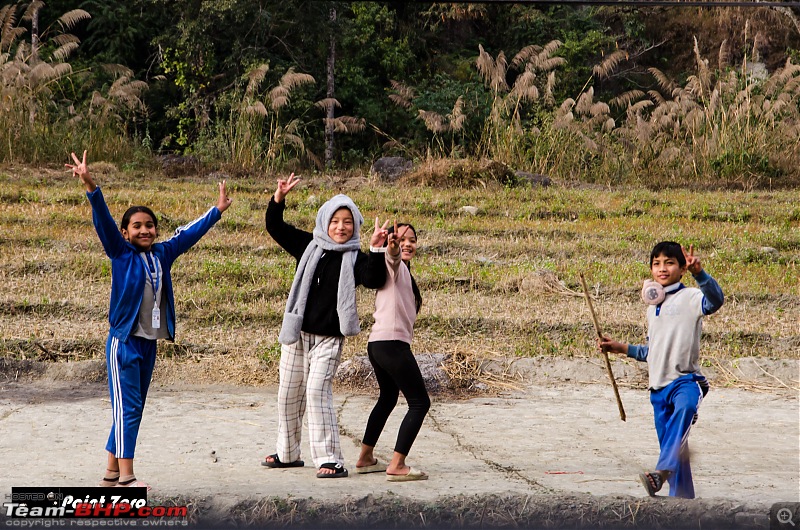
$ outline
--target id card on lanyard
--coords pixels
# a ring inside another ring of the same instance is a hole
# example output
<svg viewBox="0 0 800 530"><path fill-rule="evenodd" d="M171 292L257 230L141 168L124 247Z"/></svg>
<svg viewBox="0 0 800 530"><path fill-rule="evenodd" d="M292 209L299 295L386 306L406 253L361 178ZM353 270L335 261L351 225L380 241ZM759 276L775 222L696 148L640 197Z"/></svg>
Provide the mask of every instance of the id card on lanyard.
<svg viewBox="0 0 800 530"><path fill-rule="evenodd" d="M160 310L158 306L158 291L160 283L159 265L159 261L157 257L153 256L151 261L151 253L145 253L146 259L140 254L143 264L153 290L154 303L152 312L151 327L154 329L160 329ZM151 272L151 265L154 270Z"/></svg>

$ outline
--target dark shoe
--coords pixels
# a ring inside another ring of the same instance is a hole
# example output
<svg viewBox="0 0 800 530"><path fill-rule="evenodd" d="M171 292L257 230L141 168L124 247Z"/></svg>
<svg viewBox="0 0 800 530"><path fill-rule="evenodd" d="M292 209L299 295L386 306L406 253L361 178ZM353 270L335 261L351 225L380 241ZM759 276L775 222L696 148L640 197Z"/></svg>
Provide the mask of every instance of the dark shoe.
<svg viewBox="0 0 800 530"><path fill-rule="evenodd" d="M335 463L325 463L320 466L320 469L332 469L336 472L332 473L317 473L317 478L343 478L348 476L348 471L341 464Z"/></svg>
<svg viewBox="0 0 800 530"><path fill-rule="evenodd" d="M285 463L280 461L277 454L273 454L265 458L261 465L272 468L279 468L304 467L304 461L300 460L295 461L290 463ZM273 459L271 461L266 459Z"/></svg>

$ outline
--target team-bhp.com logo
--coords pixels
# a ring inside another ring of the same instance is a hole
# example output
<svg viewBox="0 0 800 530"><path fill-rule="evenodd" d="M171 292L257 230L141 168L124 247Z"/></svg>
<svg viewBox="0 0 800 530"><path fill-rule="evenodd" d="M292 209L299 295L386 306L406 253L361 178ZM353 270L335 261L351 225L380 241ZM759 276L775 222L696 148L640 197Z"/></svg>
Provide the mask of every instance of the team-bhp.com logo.
<svg viewBox="0 0 800 530"><path fill-rule="evenodd" d="M10 518L41 519L64 518L125 518L131 520L143 518L174 518L182 518L185 525L188 512L187 506L147 506L147 488L106 488L96 487L82 488L12 487L12 495L6 495L6 501L3 505L3 514Z"/></svg>

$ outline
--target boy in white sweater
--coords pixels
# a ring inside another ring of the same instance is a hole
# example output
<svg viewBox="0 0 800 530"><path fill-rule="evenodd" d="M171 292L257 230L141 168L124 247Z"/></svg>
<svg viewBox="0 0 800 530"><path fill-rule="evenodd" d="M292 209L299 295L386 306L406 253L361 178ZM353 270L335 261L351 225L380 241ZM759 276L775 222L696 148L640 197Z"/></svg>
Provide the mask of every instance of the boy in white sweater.
<svg viewBox="0 0 800 530"><path fill-rule="evenodd" d="M691 246L688 255L680 244L664 240L654 247L650 256L650 267L653 281L646 282L642 294L647 304L648 337L646 345L632 345L614 341L607 337L599 338L599 348L604 351L623 354L648 363L650 399L654 409L654 419L660 446L660 455L655 471L640 474L640 478L650 497L659 491L665 482L669 483L671 497L695 498L689 459L688 442L689 430L696 420L698 407L710 386L700 371L699 348L702 325L702 317L714 313L723 305L724 297L720 286L702 267ZM692 274L699 288L688 288L680 281L687 270Z"/></svg>

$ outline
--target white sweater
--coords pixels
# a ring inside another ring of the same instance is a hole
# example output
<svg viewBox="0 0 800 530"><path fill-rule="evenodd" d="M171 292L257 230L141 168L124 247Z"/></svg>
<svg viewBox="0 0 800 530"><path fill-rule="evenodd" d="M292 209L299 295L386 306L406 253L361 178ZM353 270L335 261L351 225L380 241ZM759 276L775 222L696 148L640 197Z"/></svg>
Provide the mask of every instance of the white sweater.
<svg viewBox="0 0 800 530"><path fill-rule="evenodd" d="M680 282L664 288L667 293L665 301L658 306L649 306L647 310L648 332L648 345L628 345L628 356L648 363L649 373L649 386L651 390L659 390L678 378L691 373L700 374L699 355L703 316L716 312L724 304L724 296L718 283L705 271L701 271L695 278L700 288L687 288Z"/></svg>

